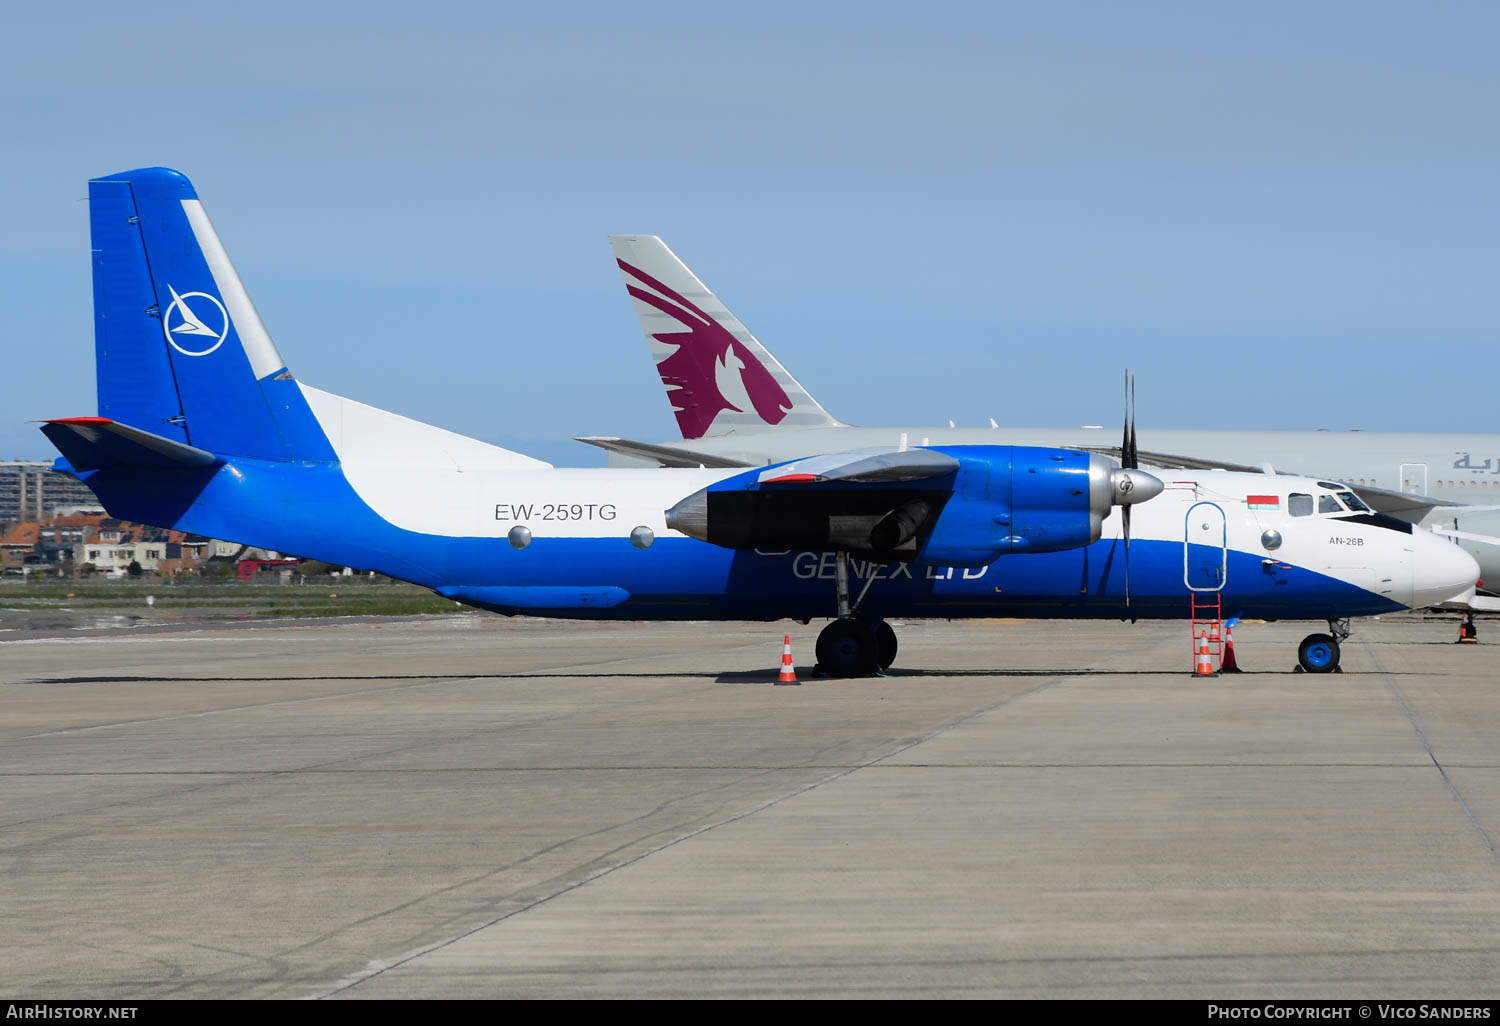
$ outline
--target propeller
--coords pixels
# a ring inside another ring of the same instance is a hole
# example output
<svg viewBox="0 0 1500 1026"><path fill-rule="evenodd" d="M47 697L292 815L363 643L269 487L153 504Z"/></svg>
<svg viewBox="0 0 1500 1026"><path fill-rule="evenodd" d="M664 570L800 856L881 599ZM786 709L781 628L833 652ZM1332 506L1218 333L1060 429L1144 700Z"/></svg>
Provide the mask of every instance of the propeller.
<svg viewBox="0 0 1500 1026"><path fill-rule="evenodd" d="M1130 583L1130 546L1132 535L1132 506L1152 499L1164 490L1164 482L1152 474L1141 470L1136 435L1134 378L1127 369L1124 381L1124 423L1119 450L1119 466L1110 468L1101 455L1100 472L1107 474L1108 490L1108 506L1096 506L1101 518L1107 514L1110 506L1120 506L1122 533L1124 547L1125 598L1127 607L1131 606ZM1099 494L1095 501L1103 500L1103 494Z"/></svg>
<svg viewBox="0 0 1500 1026"><path fill-rule="evenodd" d="M1124 390L1125 406L1121 453L1121 468L1128 471L1137 469L1139 464L1135 425L1135 396L1134 379L1127 368L1124 375ZM1124 550L1125 584L1125 602L1128 609L1130 605L1130 549L1132 504L1124 504L1122 508L1122 519ZM1128 493L1134 489L1133 477L1124 474L1117 488Z"/></svg>

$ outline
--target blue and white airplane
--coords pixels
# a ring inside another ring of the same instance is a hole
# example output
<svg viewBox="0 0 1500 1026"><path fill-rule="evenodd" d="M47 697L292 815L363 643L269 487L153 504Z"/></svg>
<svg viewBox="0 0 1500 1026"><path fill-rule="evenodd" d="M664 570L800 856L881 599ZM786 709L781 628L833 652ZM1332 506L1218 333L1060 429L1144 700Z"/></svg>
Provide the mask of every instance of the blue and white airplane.
<svg viewBox="0 0 1500 1026"><path fill-rule="evenodd" d="M632 620L834 618L818 640L819 662L834 675L855 675L891 665L897 643L886 619L924 617L1187 618L1190 594L1218 595L1224 616L1330 621L1331 632L1306 638L1298 655L1308 670L1334 670L1347 619L1437 603L1473 588L1478 567L1462 550L1400 521L1368 512L1343 485L1294 477L1207 471L1151 473L1134 466L1128 441L1122 467L1098 454L1046 447L963 445L837 452L754 469L565 469L306 386L289 373L186 176L156 167L90 181L99 414L49 421L42 429L63 454L56 466L88 483L112 515L383 572L468 604L501 613Z"/></svg>

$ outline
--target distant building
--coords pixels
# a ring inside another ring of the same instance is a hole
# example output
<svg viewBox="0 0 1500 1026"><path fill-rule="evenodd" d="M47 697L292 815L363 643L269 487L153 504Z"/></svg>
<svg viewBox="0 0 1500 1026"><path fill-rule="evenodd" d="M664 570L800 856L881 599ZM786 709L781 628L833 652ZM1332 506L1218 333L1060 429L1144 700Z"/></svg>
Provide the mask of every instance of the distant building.
<svg viewBox="0 0 1500 1026"><path fill-rule="evenodd" d="M99 513L57 515L40 521L25 521L0 530L0 572L16 574L46 571L67 573L94 572L117 576L128 573L131 564L138 564L142 572L169 576L202 573L231 576L240 561L261 561L280 570L296 564L284 563L281 553L237 543L126 521Z"/></svg>
<svg viewBox="0 0 1500 1026"><path fill-rule="evenodd" d="M72 549L72 558L76 566L91 564L98 572L124 574L132 563L138 564L142 571L169 574L197 571L212 555L217 542L202 536L103 517Z"/></svg>
<svg viewBox="0 0 1500 1026"><path fill-rule="evenodd" d="M0 523L40 522L48 519L61 509L102 509L99 500L85 484L68 475L51 469L51 465L44 461L0 461Z"/></svg>

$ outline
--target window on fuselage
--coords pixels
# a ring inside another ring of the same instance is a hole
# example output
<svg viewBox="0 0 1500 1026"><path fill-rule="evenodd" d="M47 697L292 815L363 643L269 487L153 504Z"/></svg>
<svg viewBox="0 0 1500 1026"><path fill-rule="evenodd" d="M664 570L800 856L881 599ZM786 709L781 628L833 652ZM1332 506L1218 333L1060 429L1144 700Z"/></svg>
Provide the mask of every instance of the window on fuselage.
<svg viewBox="0 0 1500 1026"><path fill-rule="evenodd" d="M1289 515L1299 517L1311 515L1314 510L1313 499L1311 495L1299 493L1293 493L1289 495L1288 505Z"/></svg>
<svg viewBox="0 0 1500 1026"><path fill-rule="evenodd" d="M1354 492L1340 492L1337 497L1351 510L1357 512L1373 512Z"/></svg>
<svg viewBox="0 0 1500 1026"><path fill-rule="evenodd" d="M1325 494L1318 496L1318 513L1323 514L1334 514L1344 512L1343 508L1339 504L1336 498L1332 495Z"/></svg>

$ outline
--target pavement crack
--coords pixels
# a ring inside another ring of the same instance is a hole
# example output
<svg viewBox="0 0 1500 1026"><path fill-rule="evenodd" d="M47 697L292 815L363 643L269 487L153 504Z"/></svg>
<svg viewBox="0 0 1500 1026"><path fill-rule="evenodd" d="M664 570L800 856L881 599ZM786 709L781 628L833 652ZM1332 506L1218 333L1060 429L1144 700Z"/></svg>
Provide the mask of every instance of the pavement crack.
<svg viewBox="0 0 1500 1026"><path fill-rule="evenodd" d="M1374 652L1366 645L1366 650L1389 690L1396 699L1427 755L1454 799L1458 804L1495 862L1500 865L1500 855L1493 840L1481 824L1459 789L1436 754L1417 720L1416 716Z"/></svg>

